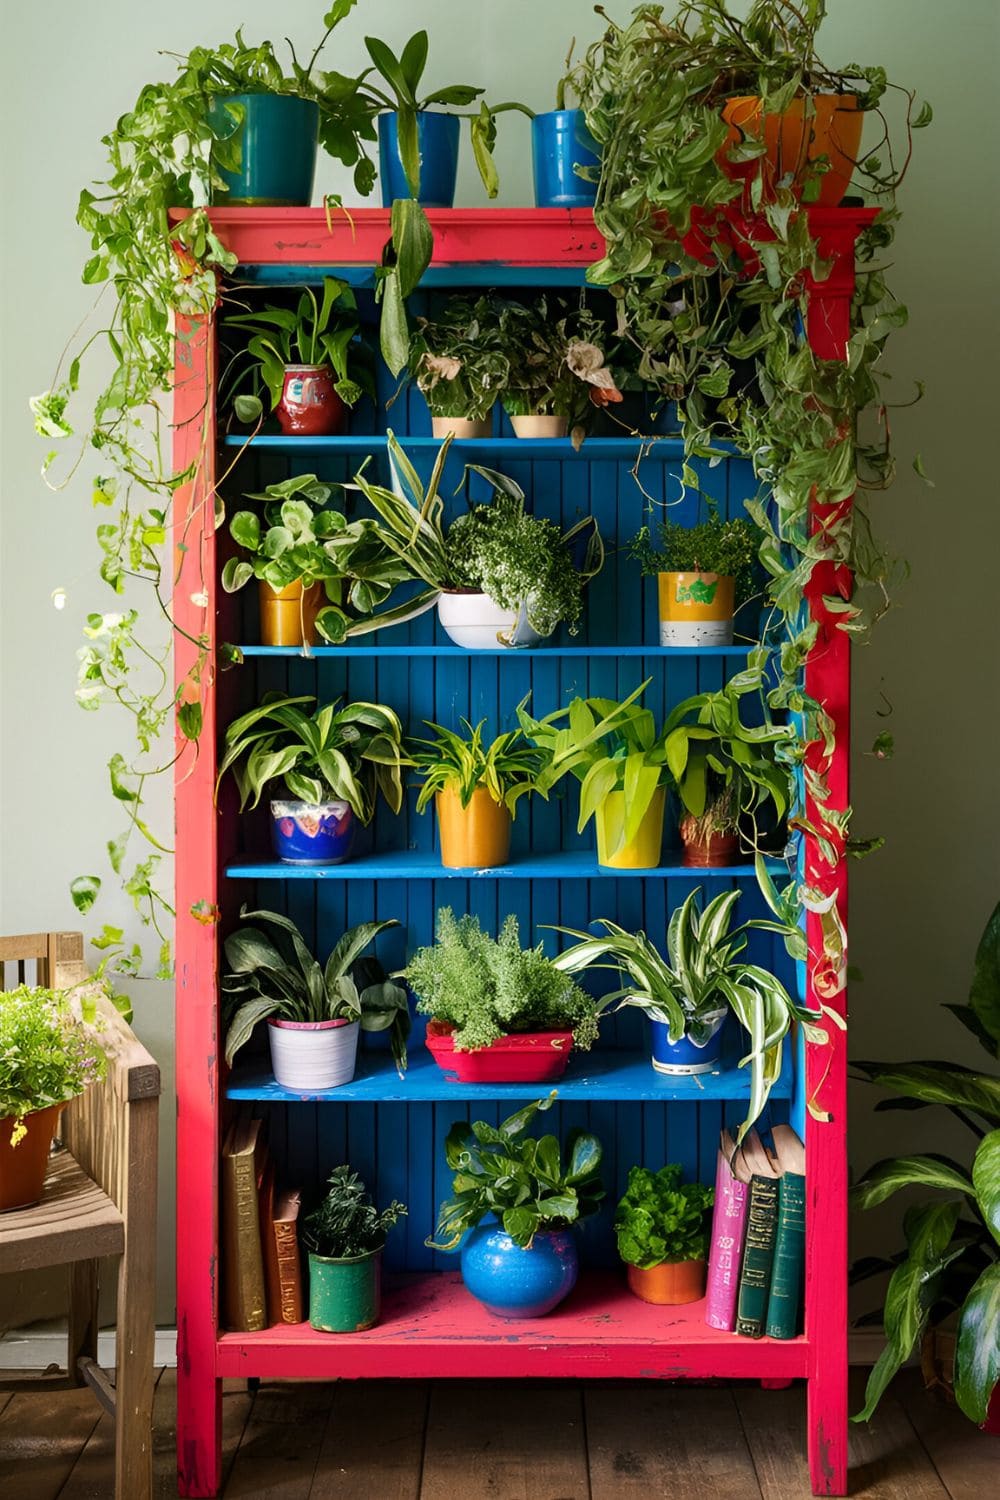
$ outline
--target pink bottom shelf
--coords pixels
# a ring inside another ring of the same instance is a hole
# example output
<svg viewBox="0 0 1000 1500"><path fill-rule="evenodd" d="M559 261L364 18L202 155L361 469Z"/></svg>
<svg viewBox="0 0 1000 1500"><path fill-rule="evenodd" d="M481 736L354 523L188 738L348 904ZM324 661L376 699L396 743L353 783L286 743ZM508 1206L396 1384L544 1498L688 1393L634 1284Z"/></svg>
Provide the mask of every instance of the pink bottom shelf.
<svg viewBox="0 0 1000 1500"><path fill-rule="evenodd" d="M616 1273L584 1273L572 1295L553 1313L537 1320L507 1321L494 1317L469 1295L456 1272L401 1278L386 1288L381 1324L363 1333L338 1335L316 1332L308 1324L278 1325L257 1333L223 1333L217 1342L217 1376L286 1379L485 1377L714 1378L784 1379L808 1374L806 1340L754 1340L709 1328L703 1321L704 1301L668 1309L649 1305L634 1297Z"/></svg>

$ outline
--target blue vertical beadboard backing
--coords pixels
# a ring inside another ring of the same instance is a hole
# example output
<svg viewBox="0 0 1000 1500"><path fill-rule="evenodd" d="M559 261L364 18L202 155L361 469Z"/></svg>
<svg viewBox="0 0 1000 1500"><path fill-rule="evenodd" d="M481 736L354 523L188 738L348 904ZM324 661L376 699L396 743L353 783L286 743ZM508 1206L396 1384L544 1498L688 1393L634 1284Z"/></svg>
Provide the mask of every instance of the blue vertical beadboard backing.
<svg viewBox="0 0 1000 1500"><path fill-rule="evenodd" d="M739 662L703 657L561 658L516 651L502 657L306 659L301 656L249 658L239 670L240 707L250 707L269 689L384 702L394 708L412 733L422 733L424 719L456 728L460 717L486 720L492 733L514 725L516 705L527 696L538 715L565 704L577 692L621 697L650 677L645 703L660 717L686 695L719 687ZM408 882L266 881L243 885L239 895L249 905L288 913L323 959L346 926L373 917L399 922L379 940L378 951L388 969L401 967L415 948L432 940L435 910L444 903L475 914L492 933L509 913L518 918L524 943L542 940L554 952L561 940L546 925L581 928L602 915L663 941L670 912L692 887L683 880L616 880L611 876L587 881L461 880ZM281 1175L313 1197L332 1168L345 1160L362 1173L380 1203L399 1197L409 1206L409 1216L389 1238L389 1266L414 1270L455 1265L454 1258L427 1249L438 1205L450 1185L442 1148L450 1124L470 1116L457 1085L454 1104L259 1104L270 1117L270 1145ZM628 461L605 459L595 441L591 460L519 460L514 446L482 458L520 482L534 511L569 527L586 514L597 517L609 553L604 571L587 589L585 621L572 644L657 643L656 580L644 580L620 549L642 524L667 516L690 524L699 518L699 500L682 486L679 461L644 460L636 478ZM581 1236L585 1261L614 1263L613 1209L632 1165L681 1161L688 1176L713 1181L719 1130L741 1120L739 1105L603 1103L558 1105L540 1120L545 1130L593 1129L604 1143L606 1210ZM230 501L294 472L312 471L334 483L351 478L351 457L312 450L303 460L287 449L253 450L245 451L224 486ZM578 848L576 783L545 801L535 797L519 807L513 835L514 852ZM413 788L400 818L380 805L372 828L359 834L360 848L434 850L437 834L433 815L416 816ZM733 460L697 466L700 484L724 515L738 514L755 487L748 464ZM429 416L419 391L406 387L388 411L361 413L362 424L416 435L429 433ZM604 1022L601 1047L644 1047L644 1018L631 1011ZM222 850L223 859L267 852L267 823L260 812L241 819L239 848ZM384 635L386 645L445 642L432 613ZM754 880L737 881L705 873L706 895L740 883L742 917L765 914ZM794 975L782 948L765 935L753 938L752 955L791 983ZM450 455L442 489L451 516L461 509L462 459ZM242 595L242 642L259 640L256 596L251 586ZM365 513L358 495L338 489L333 500L352 514ZM367 471L385 483L389 477L385 453L372 457ZM476 1110L495 1124L507 1109L502 1102ZM675 807L667 815L667 846L677 847ZM378 381L381 402L395 389L382 370ZM411 1047L421 1047L425 1022L417 1017ZM434 455L424 453L415 462L426 478ZM510 433L498 410L494 419L497 436ZM778 1103L773 1118L787 1119L788 1104ZM471 493L482 499L484 485L474 478ZM384 1038L363 1039L363 1046L385 1046ZM571 643L563 632L551 644ZM582 840L592 847L592 826Z"/></svg>

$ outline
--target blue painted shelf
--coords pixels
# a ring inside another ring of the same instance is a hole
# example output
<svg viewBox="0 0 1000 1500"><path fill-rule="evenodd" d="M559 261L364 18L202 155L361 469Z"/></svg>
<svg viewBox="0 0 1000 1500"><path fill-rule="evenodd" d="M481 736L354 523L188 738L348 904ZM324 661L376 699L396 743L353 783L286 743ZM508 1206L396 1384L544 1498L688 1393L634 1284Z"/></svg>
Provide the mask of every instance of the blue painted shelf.
<svg viewBox="0 0 1000 1500"><path fill-rule="evenodd" d="M542 647L523 650L500 647L474 650L455 645L435 644L386 646L370 643L311 647L307 653L300 647L242 645L237 648L247 657L324 658L455 658L463 657L471 662L484 657L506 658L523 662L535 659L590 658L651 658L668 657L692 661L701 657L741 659L756 647L756 643L730 646L690 647L665 647L649 645L593 645Z"/></svg>
<svg viewBox="0 0 1000 1500"><path fill-rule="evenodd" d="M404 850L361 855L338 865L294 865L271 860L237 860L226 866L225 875L235 879L287 880L415 880L470 879L484 880L633 879L680 878L698 881L708 878L756 878L752 861L707 869L682 865L680 852L669 853L656 869L620 870L598 866L594 850L541 852L508 865L486 869L445 869L434 854L420 850ZM773 857L766 862L773 874L788 870L784 861Z"/></svg>
<svg viewBox="0 0 1000 1500"><path fill-rule="evenodd" d="M231 1075L225 1093L232 1099L290 1103L299 1102L363 1103L450 1102L535 1099L555 1087L559 1101L606 1101L706 1103L749 1098L749 1071L730 1066L702 1075L670 1077L656 1073L647 1053L595 1049L572 1057L563 1078L554 1084L467 1084L450 1081L421 1045L411 1052L407 1072L401 1081L388 1054L374 1053L360 1054L358 1072L350 1084L305 1095L283 1089L266 1070L239 1069ZM788 1100L792 1093L792 1070L786 1047L782 1070L771 1096Z"/></svg>
<svg viewBox="0 0 1000 1500"><path fill-rule="evenodd" d="M665 459L683 458L683 439L677 435L635 437L590 437L577 449L569 438L542 438L490 437L453 440L452 450L478 453L491 452L510 460L548 458L560 461L574 460L633 459L640 455ZM227 447L289 452L319 451L336 453L381 452L387 449L387 435L362 433L319 436L292 436L270 433L257 435L229 434L222 440ZM442 441L429 435L411 436L397 434L402 447L411 451L437 451Z"/></svg>
<svg viewBox="0 0 1000 1500"><path fill-rule="evenodd" d="M586 265L512 266L488 262L479 264L473 263L437 264L426 269L420 280L420 289L479 287L584 287L586 283ZM356 289L372 290L375 285L375 273L370 265L354 263L343 265L280 264L240 262L238 283L266 286L293 286L321 283L326 276L337 276Z"/></svg>

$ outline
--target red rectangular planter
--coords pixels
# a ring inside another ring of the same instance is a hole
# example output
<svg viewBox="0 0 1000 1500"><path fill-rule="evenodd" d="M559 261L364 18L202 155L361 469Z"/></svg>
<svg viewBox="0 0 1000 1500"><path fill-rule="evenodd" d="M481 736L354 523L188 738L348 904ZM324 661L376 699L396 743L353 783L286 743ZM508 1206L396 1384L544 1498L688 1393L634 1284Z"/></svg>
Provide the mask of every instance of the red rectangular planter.
<svg viewBox="0 0 1000 1500"><path fill-rule="evenodd" d="M438 1065L447 1074L454 1074L458 1083L549 1083L563 1076L572 1049L573 1036L571 1031L554 1031L505 1036L487 1047L470 1050L456 1050L452 1035L441 1030L433 1020L428 1027L426 1044Z"/></svg>

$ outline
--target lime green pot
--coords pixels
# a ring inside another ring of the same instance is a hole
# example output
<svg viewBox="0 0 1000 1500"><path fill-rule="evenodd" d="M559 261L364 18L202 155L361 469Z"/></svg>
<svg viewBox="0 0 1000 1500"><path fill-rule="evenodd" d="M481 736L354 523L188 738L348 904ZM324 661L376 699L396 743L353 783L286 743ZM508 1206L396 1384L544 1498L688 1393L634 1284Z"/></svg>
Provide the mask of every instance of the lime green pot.
<svg viewBox="0 0 1000 1500"><path fill-rule="evenodd" d="M381 1248L357 1257L338 1259L309 1254L309 1322L314 1329L335 1333L351 1333L369 1328L378 1322L381 1308Z"/></svg>

